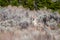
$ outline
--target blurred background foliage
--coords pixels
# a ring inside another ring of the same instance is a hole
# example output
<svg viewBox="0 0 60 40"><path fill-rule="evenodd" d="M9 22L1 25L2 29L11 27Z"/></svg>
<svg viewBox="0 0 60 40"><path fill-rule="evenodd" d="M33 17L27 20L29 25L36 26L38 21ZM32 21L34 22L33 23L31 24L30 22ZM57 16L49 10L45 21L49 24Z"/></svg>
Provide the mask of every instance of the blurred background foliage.
<svg viewBox="0 0 60 40"><path fill-rule="evenodd" d="M54 2L51 0L0 0L0 6L2 6L2 7L10 5L17 6L24 5L22 6L28 8L32 10L32 9L36 9L37 10L41 8L47 7L47 9L58 10L60 10L60 0L58 0Z"/></svg>

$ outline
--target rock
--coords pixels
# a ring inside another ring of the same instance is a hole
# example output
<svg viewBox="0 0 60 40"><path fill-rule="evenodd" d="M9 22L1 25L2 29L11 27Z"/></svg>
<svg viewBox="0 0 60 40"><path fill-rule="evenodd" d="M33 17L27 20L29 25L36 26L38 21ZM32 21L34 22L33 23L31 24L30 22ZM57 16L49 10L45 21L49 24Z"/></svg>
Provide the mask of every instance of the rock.
<svg viewBox="0 0 60 40"><path fill-rule="evenodd" d="M28 22L24 21L25 22L22 22L18 25L21 26L21 29L25 29L29 26Z"/></svg>
<svg viewBox="0 0 60 40"><path fill-rule="evenodd" d="M1 34L0 34L0 40L60 40L60 33L59 33L60 31L58 30L58 26L57 26L60 23L60 15L58 13L54 13L51 10L43 9L37 11L36 10L32 10L32 11L28 9L26 9L22 7L15 7L15 6L12 7L12 6L8 6L8 7L2 8L0 9L0 32ZM21 29L23 29L22 31ZM59 32L56 31L59 31ZM49 25L47 26L47 25Z"/></svg>

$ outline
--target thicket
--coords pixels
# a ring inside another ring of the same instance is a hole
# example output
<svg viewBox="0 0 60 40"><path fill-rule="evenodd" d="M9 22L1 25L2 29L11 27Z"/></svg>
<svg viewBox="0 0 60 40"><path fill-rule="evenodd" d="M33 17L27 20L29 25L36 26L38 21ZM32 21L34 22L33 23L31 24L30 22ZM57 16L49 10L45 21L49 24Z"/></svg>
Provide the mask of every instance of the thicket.
<svg viewBox="0 0 60 40"><path fill-rule="evenodd" d="M44 7L47 7L47 9L58 10L60 10L60 1L59 0L55 2L54 2L51 0L0 0L0 6L2 6L2 7L10 5L17 6L24 5L22 6L30 9L36 9L37 10Z"/></svg>

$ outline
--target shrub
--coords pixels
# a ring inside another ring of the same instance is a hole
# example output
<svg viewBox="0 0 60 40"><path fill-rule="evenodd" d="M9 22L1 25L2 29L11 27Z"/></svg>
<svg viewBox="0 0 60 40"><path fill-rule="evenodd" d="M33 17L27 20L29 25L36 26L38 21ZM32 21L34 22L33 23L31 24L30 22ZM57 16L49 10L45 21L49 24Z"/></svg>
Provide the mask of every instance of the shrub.
<svg viewBox="0 0 60 40"><path fill-rule="evenodd" d="M60 28L60 24L58 24L59 29Z"/></svg>
<svg viewBox="0 0 60 40"><path fill-rule="evenodd" d="M10 5L17 6L22 5L27 8L33 9L37 9L36 10L41 8L46 7L49 9L56 10L60 9L60 1L59 0L55 2L54 2L51 0L0 0L0 6L6 6Z"/></svg>
<svg viewBox="0 0 60 40"><path fill-rule="evenodd" d="M9 4L7 0L0 0L0 6L7 6Z"/></svg>
<svg viewBox="0 0 60 40"><path fill-rule="evenodd" d="M10 3L10 4L14 6L18 6L19 5L18 0L11 0Z"/></svg>

